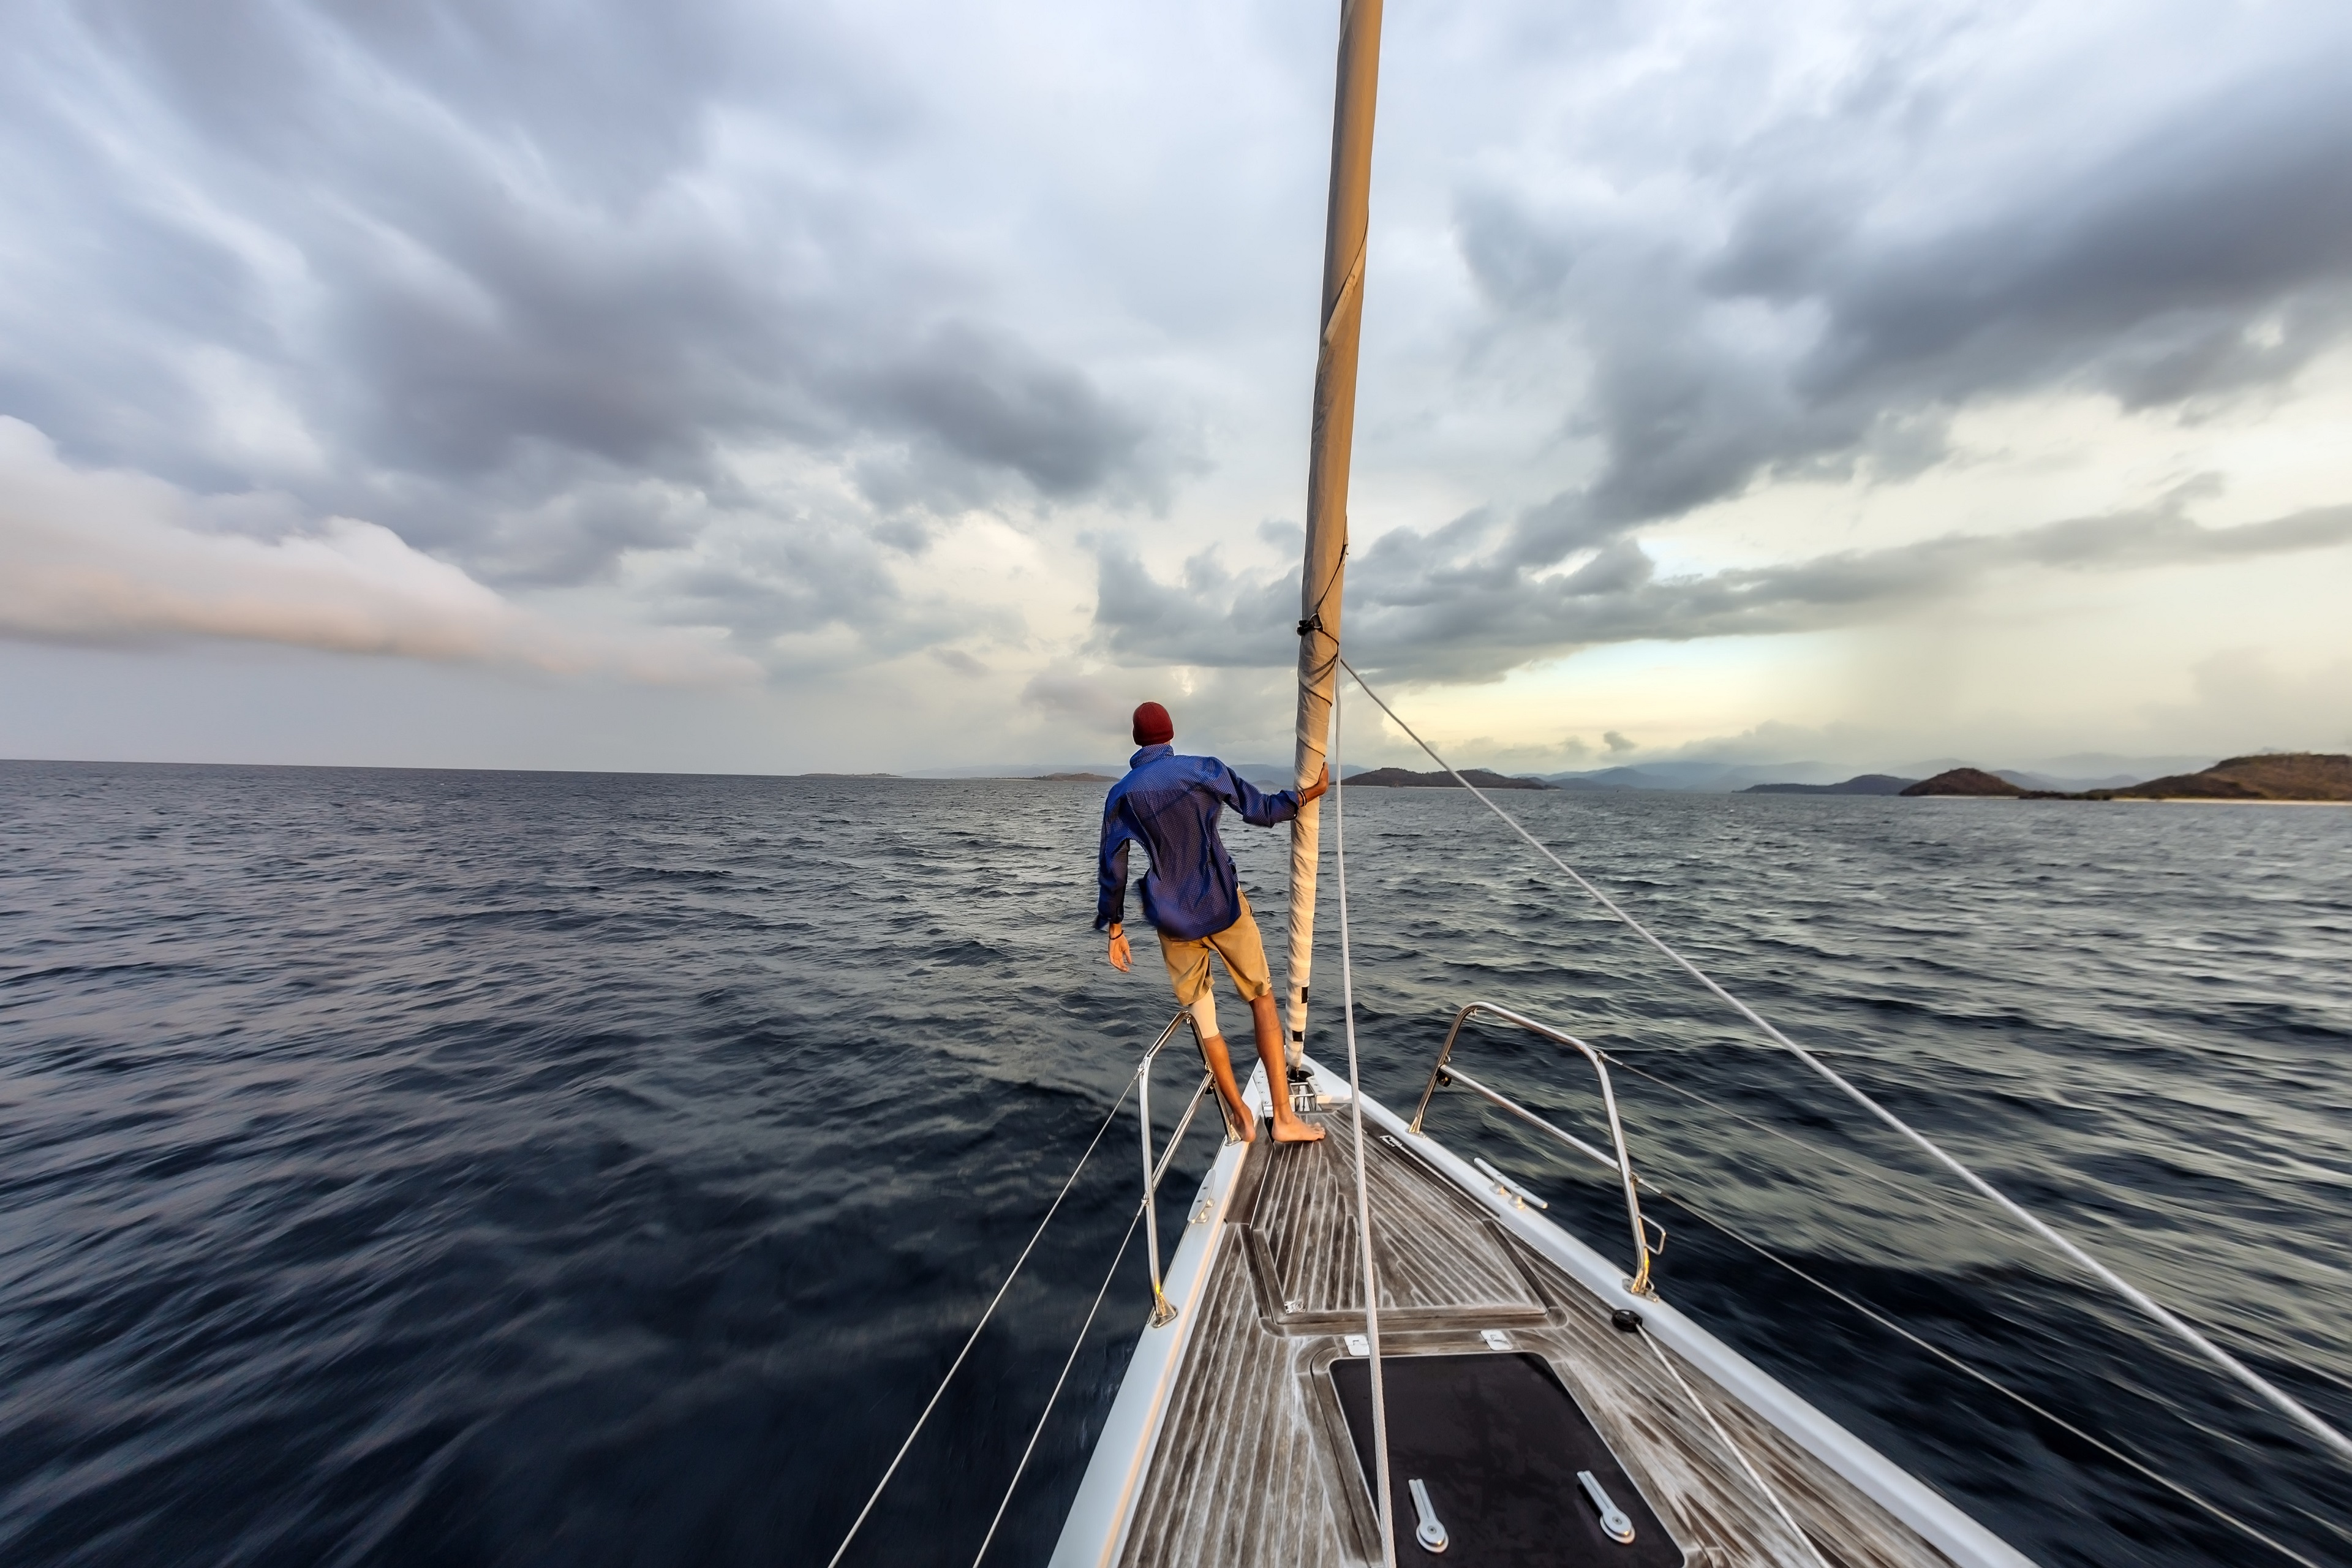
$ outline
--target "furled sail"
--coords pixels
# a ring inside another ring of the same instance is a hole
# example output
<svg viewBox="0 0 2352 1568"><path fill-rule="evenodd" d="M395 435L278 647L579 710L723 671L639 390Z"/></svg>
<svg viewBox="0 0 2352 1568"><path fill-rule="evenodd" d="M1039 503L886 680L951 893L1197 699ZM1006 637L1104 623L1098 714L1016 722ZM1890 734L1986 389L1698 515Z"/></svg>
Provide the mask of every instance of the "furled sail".
<svg viewBox="0 0 2352 1568"><path fill-rule="evenodd" d="M1344 0L1341 17L1318 363L1314 390L1299 643L1295 766L1297 786L1309 787L1324 768L1338 655L1368 219L1368 197L1382 12L1381 0ZM1306 805L1292 822L1287 967L1287 1058L1295 1068L1304 1048L1315 920L1320 802Z"/></svg>

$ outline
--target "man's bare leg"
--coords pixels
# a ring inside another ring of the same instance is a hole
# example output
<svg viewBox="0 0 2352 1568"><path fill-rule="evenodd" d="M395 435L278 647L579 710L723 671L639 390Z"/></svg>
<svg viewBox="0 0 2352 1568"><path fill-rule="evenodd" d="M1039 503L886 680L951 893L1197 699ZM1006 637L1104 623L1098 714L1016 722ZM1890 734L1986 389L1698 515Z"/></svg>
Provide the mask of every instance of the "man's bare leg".
<svg viewBox="0 0 2352 1568"><path fill-rule="evenodd" d="M1201 1047L1219 1095L1229 1109L1228 1125L1239 1132L1242 1142L1254 1142L1255 1136L1255 1119L1247 1109L1234 1075L1226 1044L1222 1037L1213 1036L1202 1039Z"/></svg>
<svg viewBox="0 0 2352 1568"><path fill-rule="evenodd" d="M1318 1141L1325 1137L1323 1129L1302 1121L1291 1109L1286 1079L1287 1064L1275 1002L1271 995L1257 998L1251 1003L1259 1055L1266 1075L1273 1109L1273 1137L1276 1142L1298 1142Z"/></svg>

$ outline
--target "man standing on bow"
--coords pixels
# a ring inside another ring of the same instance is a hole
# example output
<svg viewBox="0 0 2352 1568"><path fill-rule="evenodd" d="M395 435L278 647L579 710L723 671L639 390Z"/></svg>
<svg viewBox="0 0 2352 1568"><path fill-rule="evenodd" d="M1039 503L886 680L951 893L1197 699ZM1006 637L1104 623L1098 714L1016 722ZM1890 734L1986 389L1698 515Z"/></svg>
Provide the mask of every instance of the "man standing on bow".
<svg viewBox="0 0 2352 1568"><path fill-rule="evenodd" d="M1132 737L1138 747L1126 775L1108 793L1101 834L1097 930L1108 931L1108 962L1124 973L1131 970L1132 953L1122 927L1131 843L1143 843L1151 865L1142 885L1144 919L1155 927L1178 1002L1192 1012L1212 1076L1236 1127L1254 1142L1255 1125L1244 1104L1216 1020L1209 958L1217 955L1252 1012L1257 1049L1267 1076L1276 1142L1319 1141L1324 1132L1294 1114L1286 1089L1286 1058L1261 936L1216 826L1225 805L1234 806L1251 824L1267 827L1286 821L1328 789L1328 773L1306 790L1264 794L1218 759L1175 754L1172 719L1159 702L1145 702L1133 712Z"/></svg>

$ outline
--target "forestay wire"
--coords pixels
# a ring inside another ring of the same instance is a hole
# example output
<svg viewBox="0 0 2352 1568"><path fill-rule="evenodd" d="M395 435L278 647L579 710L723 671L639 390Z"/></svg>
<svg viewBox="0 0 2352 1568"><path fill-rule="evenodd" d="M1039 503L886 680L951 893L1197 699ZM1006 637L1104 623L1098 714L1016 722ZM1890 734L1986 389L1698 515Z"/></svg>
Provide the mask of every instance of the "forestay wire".
<svg viewBox="0 0 2352 1568"><path fill-rule="evenodd" d="M1651 931L1564 860L1465 777L1404 721L1342 657L1338 661L1367 696L1434 762L1536 850L1625 925L1768 1037L1878 1119L2134 1305L2320 1439L2340 1458L2352 1461L2352 1439L2232 1355L2037 1216L2028 1211L1780 1030Z"/></svg>

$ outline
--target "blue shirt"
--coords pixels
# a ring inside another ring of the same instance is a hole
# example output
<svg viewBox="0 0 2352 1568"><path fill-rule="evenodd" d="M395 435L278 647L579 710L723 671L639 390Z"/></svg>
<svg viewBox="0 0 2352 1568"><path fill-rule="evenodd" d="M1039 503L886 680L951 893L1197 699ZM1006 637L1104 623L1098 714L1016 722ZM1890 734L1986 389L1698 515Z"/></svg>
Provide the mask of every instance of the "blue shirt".
<svg viewBox="0 0 2352 1568"><path fill-rule="evenodd" d="M1129 771L1108 794L1101 834L1097 931L1123 921L1130 844L1143 843L1152 867L1142 886L1144 919L1166 935L1185 941L1211 935L1234 924L1241 913L1237 873L1216 829L1223 809L1231 805L1252 825L1265 826L1290 820L1299 809L1296 790L1262 793L1217 758L1176 755L1170 744L1144 747L1130 757Z"/></svg>

